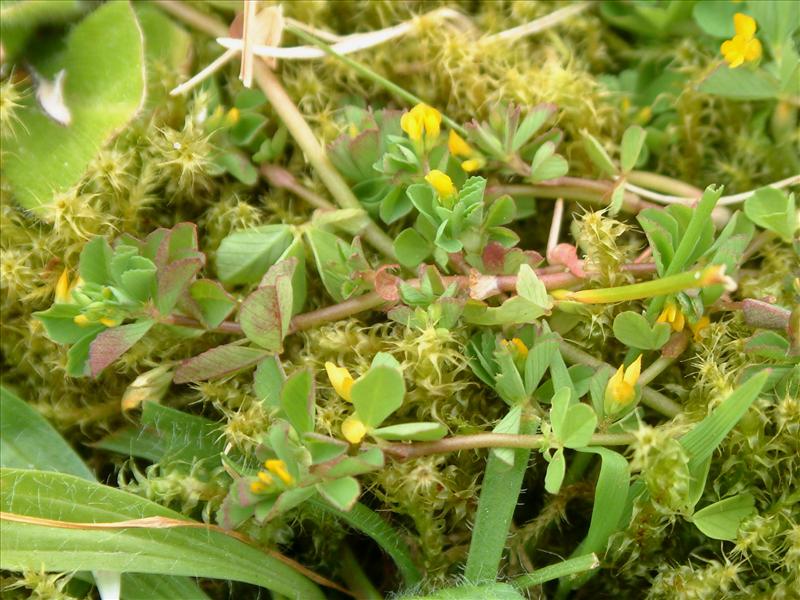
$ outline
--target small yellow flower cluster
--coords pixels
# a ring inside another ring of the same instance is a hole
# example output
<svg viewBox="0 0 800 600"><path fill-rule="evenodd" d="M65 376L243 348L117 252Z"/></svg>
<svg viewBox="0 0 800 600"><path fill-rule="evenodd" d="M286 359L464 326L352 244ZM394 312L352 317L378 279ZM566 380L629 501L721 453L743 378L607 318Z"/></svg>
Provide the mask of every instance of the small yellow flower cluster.
<svg viewBox="0 0 800 600"><path fill-rule="evenodd" d="M353 377L345 367L340 367L330 362L326 362L325 366L328 377L334 389L339 396L348 402L352 402L351 392L354 381ZM361 442L367 433L367 426L359 419L354 415L350 415L342 424L342 434L347 441L352 444L357 444Z"/></svg>
<svg viewBox="0 0 800 600"><path fill-rule="evenodd" d="M440 134L441 114L435 109L425 104L418 104L401 117L401 128L409 137L412 141L417 142L422 141L424 137L426 142L435 142Z"/></svg>
<svg viewBox="0 0 800 600"><path fill-rule="evenodd" d="M608 381L605 392L604 401L604 410L609 416L617 413L629 406L636 396L635 387L641 372L642 356L640 355L631 365L626 368L622 364L617 371Z"/></svg>
<svg viewBox="0 0 800 600"><path fill-rule="evenodd" d="M425 179L434 189L441 198L446 199L452 198L457 192L457 190L450 177L445 173L439 170L433 169L425 177Z"/></svg>
<svg viewBox="0 0 800 600"><path fill-rule="evenodd" d="M699 341L703 337L703 332L710 324L710 320L708 316L704 315L694 324L687 322L683 314L674 302L668 301L657 319L657 323L668 323L675 332L681 332L687 324L691 330L695 341Z"/></svg>
<svg viewBox="0 0 800 600"><path fill-rule="evenodd" d="M736 68L740 66L745 62L757 61L762 56L762 47L760 41L755 38L755 34L757 26L756 21L751 17L741 13L735 13L734 18L735 35L730 40L726 40L721 46L721 52L731 68Z"/></svg>
<svg viewBox="0 0 800 600"><path fill-rule="evenodd" d="M467 158L461 164L462 169L468 173L475 171L481 168L485 165L485 159L477 152L462 138L454 131L450 130L448 144L448 148L451 154L456 157L462 157Z"/></svg>
<svg viewBox="0 0 800 600"><path fill-rule="evenodd" d="M79 275L70 283L69 269L64 269L56 285L54 293L54 301L58 304L75 304L72 292L83 283ZM119 317L114 315L112 311L107 310L91 318L85 314L79 314L73 317L73 322L81 327L85 327L97 322L109 328L119 325L123 320ZM111 291L106 288L104 291L104 296L111 298Z"/></svg>
<svg viewBox="0 0 800 600"><path fill-rule="evenodd" d="M523 370L529 351L528 347L525 344L520 338L516 337L510 340L501 340L501 345L508 350L517 368L521 371Z"/></svg>
<svg viewBox="0 0 800 600"><path fill-rule="evenodd" d="M284 461L277 459L268 459L263 463L266 470L260 470L257 475L258 479L250 484L250 489L253 494L261 494L274 489L276 483L275 476L286 486L293 486L295 482L294 478L288 471Z"/></svg>

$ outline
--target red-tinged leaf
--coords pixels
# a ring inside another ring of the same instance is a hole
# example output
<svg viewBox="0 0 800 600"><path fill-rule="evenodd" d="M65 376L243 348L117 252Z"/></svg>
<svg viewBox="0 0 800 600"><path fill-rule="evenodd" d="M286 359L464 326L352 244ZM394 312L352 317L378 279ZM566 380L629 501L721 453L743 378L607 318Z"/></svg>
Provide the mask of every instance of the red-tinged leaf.
<svg viewBox="0 0 800 600"><path fill-rule="evenodd" d="M585 277L586 275L579 260L576 247L570 244L562 243L556 246L547 253L548 262L553 265L564 265L571 273L577 277Z"/></svg>
<svg viewBox="0 0 800 600"><path fill-rule="evenodd" d="M89 359L88 363L90 372L93 377L97 377L99 373L116 360L129 349L148 332L155 322L149 319L126 325L107 329L99 334L92 342L89 349Z"/></svg>
<svg viewBox="0 0 800 600"><path fill-rule="evenodd" d="M262 347L276 353L282 351L282 342L287 330L291 314L291 280L283 277L277 279L276 284L262 287L256 290L245 299L240 308L239 319L243 331L248 339Z"/></svg>
<svg viewBox="0 0 800 600"><path fill-rule="evenodd" d="M376 271L374 279L374 285L376 293L382 298L387 301L394 302L398 301L400 297L399 288L400 279L388 271L398 268L398 265L383 265Z"/></svg>
<svg viewBox="0 0 800 600"><path fill-rule="evenodd" d="M186 307L208 328L215 328L227 318L236 306L236 300L218 282L207 279L193 281L189 288L186 298Z"/></svg>
<svg viewBox="0 0 800 600"><path fill-rule="evenodd" d="M500 244L496 242L489 242L484 249L482 258L486 272L494 274L502 272L505 257L507 250Z"/></svg>
<svg viewBox="0 0 800 600"><path fill-rule="evenodd" d="M204 264L204 256L196 252L194 257L180 259L169 264L163 268L159 268L158 277L158 293L156 305L160 313L167 314L173 309L179 298Z"/></svg>
<svg viewBox="0 0 800 600"><path fill-rule="evenodd" d="M173 380L176 383L196 382L221 377L252 366L267 357L271 353L260 349L233 344L228 344L211 349L201 354L186 360L176 370Z"/></svg>

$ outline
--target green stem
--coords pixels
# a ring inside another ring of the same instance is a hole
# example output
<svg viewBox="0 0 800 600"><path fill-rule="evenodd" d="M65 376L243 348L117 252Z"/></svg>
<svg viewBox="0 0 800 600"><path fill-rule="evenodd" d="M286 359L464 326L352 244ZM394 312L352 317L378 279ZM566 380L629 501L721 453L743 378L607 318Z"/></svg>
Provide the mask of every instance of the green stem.
<svg viewBox="0 0 800 600"><path fill-rule="evenodd" d="M414 104L427 103L422 99L368 68L367 66L335 51L331 46L294 26L289 25L285 29L303 40L318 47L330 55L335 57L363 76L373 81L407 102ZM448 127L456 131L463 137L467 136L466 130L452 119L442 113L442 119Z"/></svg>
<svg viewBox="0 0 800 600"><path fill-rule="evenodd" d="M369 579L354 555L349 545L345 545L342 550L340 566L342 576L350 590L358 600L382 600L383 597Z"/></svg>
<svg viewBox="0 0 800 600"><path fill-rule="evenodd" d="M643 171L637 171L635 170L628 173L627 178L630 183L656 191L689 198L699 198L703 192L702 190L685 182L659 174Z"/></svg>
<svg viewBox="0 0 800 600"><path fill-rule="evenodd" d="M668 417L673 418L681 413L681 406L657 391L645 386L642 389L642 404L647 406ZM595 369L606 368L615 370L612 366L604 362L577 348L565 340L562 339L559 344L562 355L566 361L572 364L583 364L591 367Z"/></svg>
<svg viewBox="0 0 800 600"><path fill-rule="evenodd" d="M483 433L470 435L454 436L433 442L403 443L393 443L380 446L387 456L403 461L428 455L485 448L510 448L533 449L541 448L550 440L541 434L531 435L522 435L491 433ZM622 433L613 434L593 434L589 445L605 446L630 445L635 439L634 434Z"/></svg>
<svg viewBox="0 0 800 600"><path fill-rule="evenodd" d="M512 581L512 585L522 589L543 584L543 583L578 573L598 568L600 565L598 558L593 552L582 556L565 560L559 563L538 569L533 572L518 578Z"/></svg>
<svg viewBox="0 0 800 600"><path fill-rule="evenodd" d="M607 207L610 202L610 196L613 186L613 182L591 180L572 177L562 177L535 185L521 184L493 185L487 188L487 196L500 196L506 194L513 196L527 196L554 199L562 198L569 200L588 203L600 207ZM636 214L646 208L658 206L643 200L631 192L624 192L622 210L632 214Z"/></svg>
<svg viewBox="0 0 800 600"><path fill-rule="evenodd" d="M561 290L555 290L552 295L557 300L575 301L588 304L598 304L611 303L649 298L656 298L694 288L699 288L727 282L723 270L717 265L713 265L701 270L697 270L664 277L646 282L609 288L591 289L577 291Z"/></svg>
<svg viewBox="0 0 800 600"><path fill-rule="evenodd" d="M290 133L302 150L305 156L340 207L362 209L363 207L341 175L336 170L308 124L277 78L268 67L262 64L256 64L254 74L255 80ZM393 240L370 219L363 231L363 237L374 247L391 259L395 259Z"/></svg>

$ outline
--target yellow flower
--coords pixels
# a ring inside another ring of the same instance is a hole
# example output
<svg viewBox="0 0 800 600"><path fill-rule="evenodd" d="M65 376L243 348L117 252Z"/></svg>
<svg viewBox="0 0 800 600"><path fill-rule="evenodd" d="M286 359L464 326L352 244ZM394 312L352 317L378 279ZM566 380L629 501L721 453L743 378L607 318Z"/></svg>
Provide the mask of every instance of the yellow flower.
<svg viewBox="0 0 800 600"><path fill-rule="evenodd" d="M455 195L457 191L452 181L448 175L439 170L431 170L425 177L425 179L435 190L441 198L449 198Z"/></svg>
<svg viewBox="0 0 800 600"><path fill-rule="evenodd" d="M429 140L435 140L440 135L441 114L435 109L425 104L418 104L409 111L403 114L401 118L401 129L408 135L410 139L416 142L422 140L423 135Z"/></svg>
<svg viewBox="0 0 800 600"><path fill-rule="evenodd" d="M366 425L359 419L353 415L351 415L341 424L342 432L346 440L352 444L357 444L362 441L367 432Z"/></svg>
<svg viewBox="0 0 800 600"><path fill-rule="evenodd" d="M641 371L642 356L640 355L626 370L622 364L615 374L608 381L605 393L604 402L604 409L607 415L612 415L627 407L636 397L635 386L639 378Z"/></svg>
<svg viewBox="0 0 800 600"><path fill-rule="evenodd" d="M69 271L65 268L58 280L55 289L55 301L59 303L68 303L70 299Z"/></svg>
<svg viewBox="0 0 800 600"><path fill-rule="evenodd" d="M85 327L89 325L90 321L87 316L83 314L78 314L80 315L76 315L73 319L73 322L81 327Z"/></svg>
<svg viewBox="0 0 800 600"><path fill-rule="evenodd" d="M721 51L725 59L729 64L730 68L735 68L746 62L758 60L762 54L762 47L760 41L754 37L757 26L755 20L751 17L737 12L734 16L734 25L736 33L730 40L726 40L721 46Z"/></svg>
<svg viewBox="0 0 800 600"><path fill-rule="evenodd" d="M271 486L274 482L274 480L270 474L264 471L259 471L258 476L259 480L267 486Z"/></svg>
<svg viewBox="0 0 800 600"><path fill-rule="evenodd" d="M704 315L694 324L689 323L689 326L693 333L694 342L698 342L702 339L704 330L710 326L710 320L708 316Z"/></svg>
<svg viewBox="0 0 800 600"><path fill-rule="evenodd" d="M267 487L260 481L253 481L250 485L250 489L252 493L256 494L260 494L266 491Z"/></svg>
<svg viewBox="0 0 800 600"><path fill-rule="evenodd" d="M465 172L470 173L479 169L483 167L485 163L482 159L476 158L466 160L461 163L461 167Z"/></svg>
<svg viewBox="0 0 800 600"><path fill-rule="evenodd" d="M665 307L657 319L657 323L666 323L670 324L673 330L680 333L684 328L685 323L685 319L683 314L674 302L670 301L666 303Z"/></svg>
<svg viewBox="0 0 800 600"><path fill-rule="evenodd" d="M119 319L115 319L108 317L99 318L99 322L107 328L111 328L115 327L120 324L121 321Z"/></svg>
<svg viewBox="0 0 800 600"><path fill-rule="evenodd" d="M472 147L462 138L454 130L449 131L448 146L449 152L454 156L461 156L468 157L472 155L473 151Z"/></svg>
<svg viewBox="0 0 800 600"><path fill-rule="evenodd" d="M505 347L511 352L517 355L522 357L523 359L527 358L529 350L523 341L519 338L516 337L511 340L502 340L501 344Z"/></svg>
<svg viewBox="0 0 800 600"><path fill-rule="evenodd" d="M277 459L270 459L265 461L264 465L268 471L275 475L282 480L284 484L291 485L294 483L294 479L288 471L284 461Z"/></svg>
<svg viewBox="0 0 800 600"><path fill-rule="evenodd" d="M352 402L351 395L351 390L354 380L346 368L337 366L331 362L326 362L325 366L329 380L337 394L348 402Z"/></svg>

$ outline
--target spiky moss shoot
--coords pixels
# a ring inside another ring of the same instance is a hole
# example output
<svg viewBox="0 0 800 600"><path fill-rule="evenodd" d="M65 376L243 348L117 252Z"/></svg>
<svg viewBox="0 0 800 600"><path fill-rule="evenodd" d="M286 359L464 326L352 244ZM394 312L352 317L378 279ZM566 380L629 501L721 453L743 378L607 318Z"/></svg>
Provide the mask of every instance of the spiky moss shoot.
<svg viewBox="0 0 800 600"><path fill-rule="evenodd" d="M70 254L79 254L81 248L90 238L96 235L113 235L116 231L115 226L117 219L106 211L98 194L84 193L76 186L66 192L55 194L50 211L53 223L53 234L64 243L74 245Z"/></svg>
<svg viewBox="0 0 800 600"><path fill-rule="evenodd" d="M798 264L797 255L789 245L777 242L773 242L764 245L758 254L757 266L753 268L746 268L741 270L741 276L738 283L739 288L737 292L741 297L763 298L768 297L776 298L774 303L785 307L791 308L796 302L792 291L791 280L799 275L800 269L791 267Z"/></svg>
<svg viewBox="0 0 800 600"><path fill-rule="evenodd" d="M664 430L643 425L635 432L636 440L633 446L634 454L631 468L641 470L645 482L652 502L655 507L667 514L685 509L691 481L688 466L688 456L680 443Z"/></svg>
<svg viewBox="0 0 800 600"><path fill-rule="evenodd" d="M198 223L204 233L202 237L204 251L213 253L225 237L234 231L249 228L263 223L264 217L263 211L258 207L246 201L243 197L236 193L222 194L218 201L206 210Z"/></svg>
<svg viewBox="0 0 800 600"><path fill-rule="evenodd" d="M150 139L154 159L159 168L162 183L170 196L183 202L196 205L204 205L205 195L212 187L210 172L212 168L211 156L215 153L210 134L189 117L180 131L166 126L160 129Z"/></svg>
<svg viewBox="0 0 800 600"><path fill-rule="evenodd" d="M707 565L704 569L694 565L682 565L677 567L665 566L660 567L647 596L647 600L700 600L724 597L742 588L740 573L744 566L727 561L723 563L715 560L709 560Z"/></svg>
<svg viewBox="0 0 800 600"><path fill-rule="evenodd" d="M12 76L0 82L0 139L10 138L14 136L16 128L20 126L20 122L18 110L21 106L21 101L25 94L20 84L14 81Z"/></svg>
<svg viewBox="0 0 800 600"><path fill-rule="evenodd" d="M134 461L129 461L125 467L119 471L117 484L120 488L186 514L197 512L198 506L204 522L213 522L213 515L220 506L227 492L225 471L220 467L210 472L200 463L196 462L190 465L182 464L152 464L142 472Z"/></svg>
<svg viewBox="0 0 800 600"><path fill-rule="evenodd" d="M10 577L4 575L0 580L0 590L3 594L3 598L10 600L18 599L37 600L79 600L67 592L66 589L74 574L70 573L47 573L42 569L41 571L25 570Z"/></svg>

